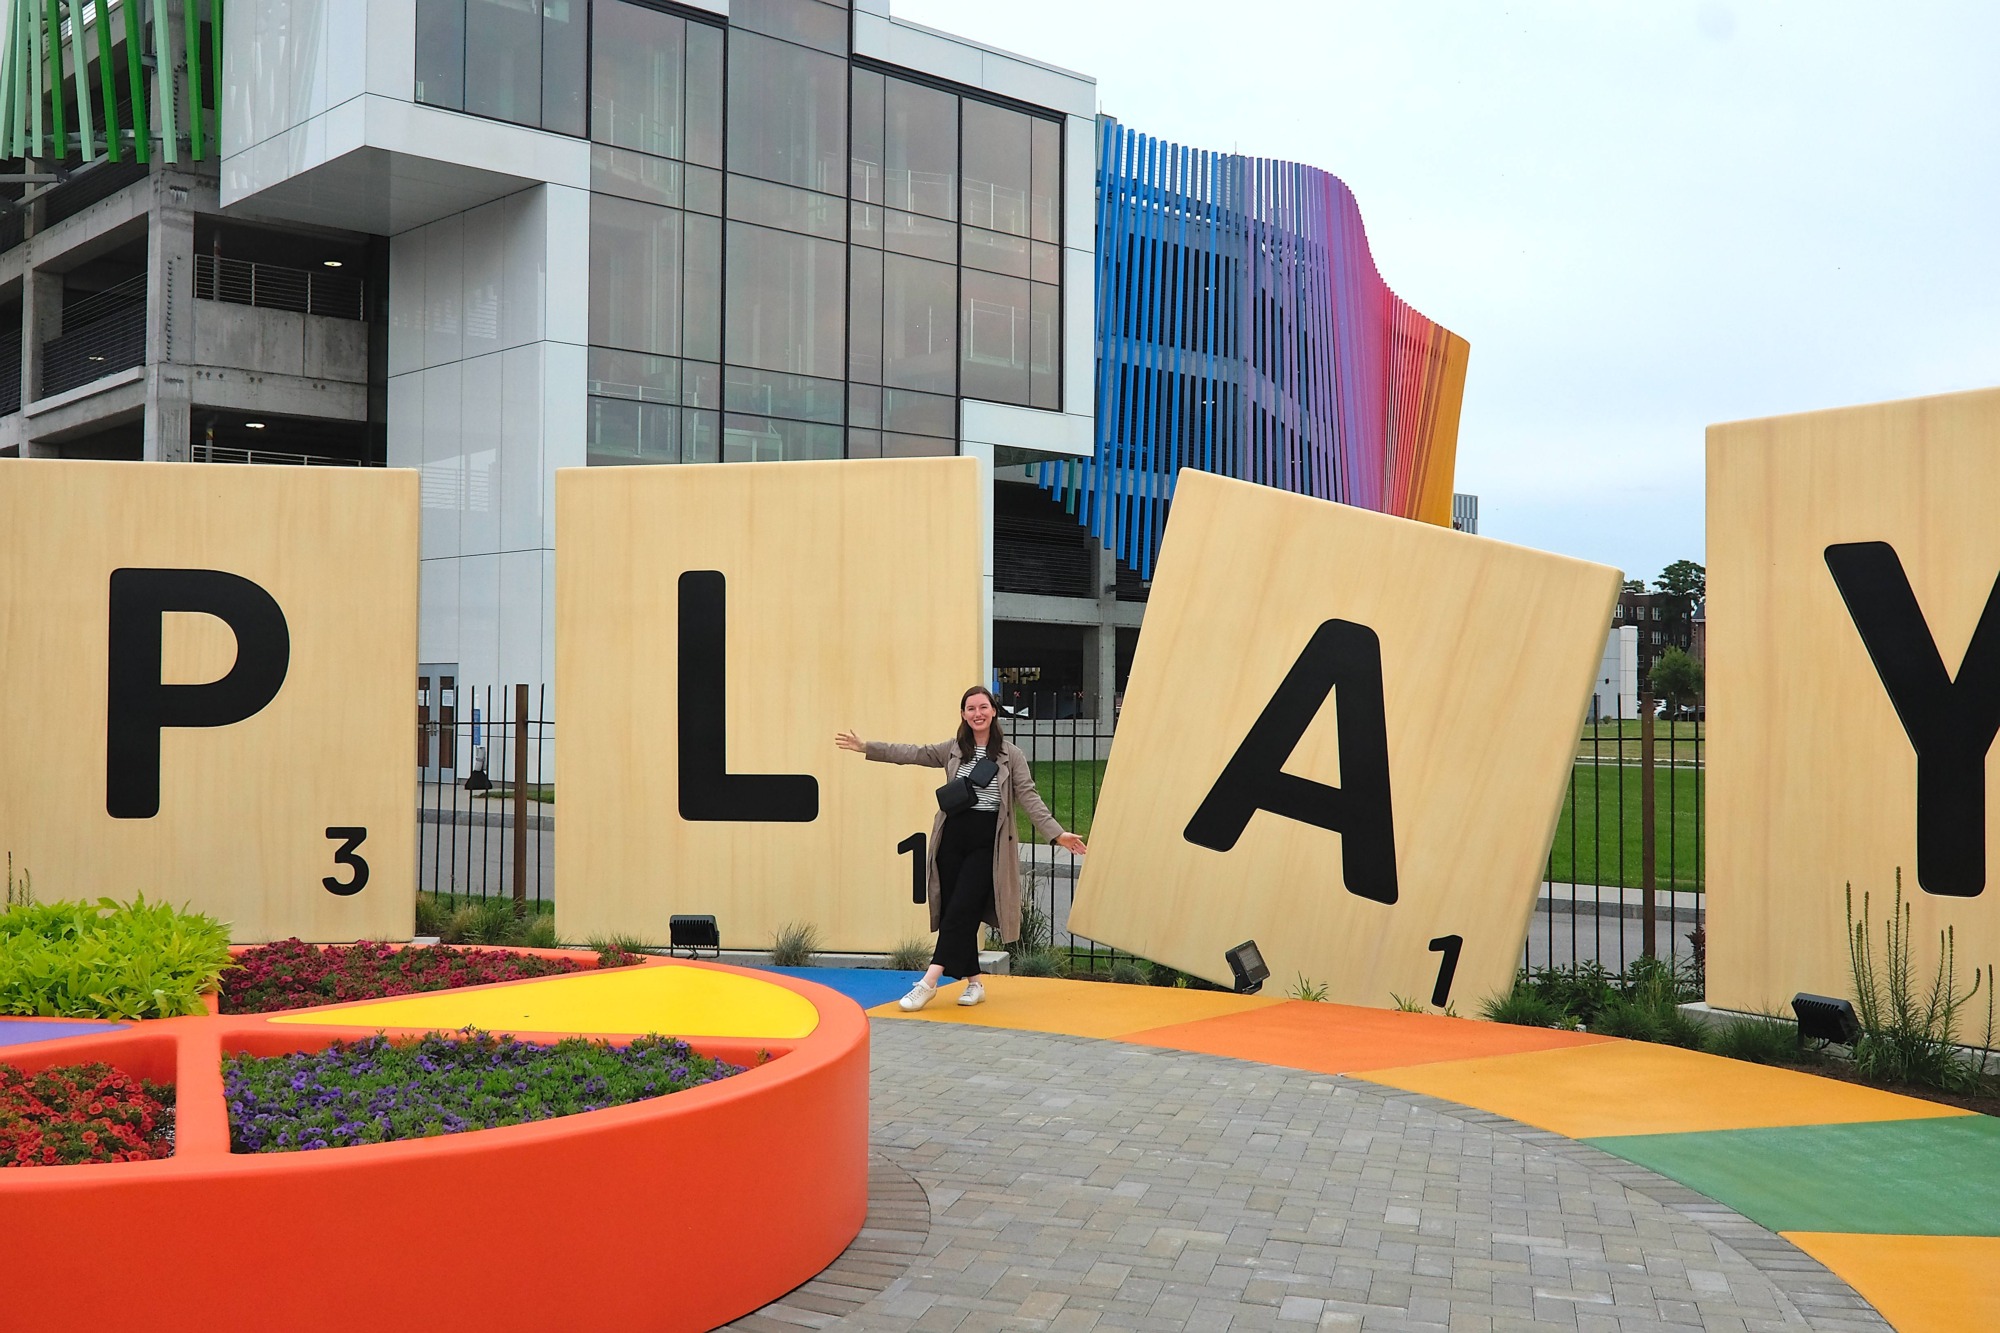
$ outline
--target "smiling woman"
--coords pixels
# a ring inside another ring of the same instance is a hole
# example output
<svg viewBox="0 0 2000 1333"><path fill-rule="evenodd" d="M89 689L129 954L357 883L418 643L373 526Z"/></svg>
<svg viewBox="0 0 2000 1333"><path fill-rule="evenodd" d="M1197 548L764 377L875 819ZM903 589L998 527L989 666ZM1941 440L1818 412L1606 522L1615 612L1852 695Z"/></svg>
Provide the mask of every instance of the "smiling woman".
<svg viewBox="0 0 2000 1333"><path fill-rule="evenodd" d="M1083 839L1062 829L1040 797L1025 753L1006 741L992 692L976 685L961 695L961 723L953 740L931 745L863 741L851 730L836 734L836 745L874 761L942 767L947 781L937 792L939 808L926 844L931 927L939 937L928 969L899 1004L906 1012L921 1009L931 1001L944 974L968 981L957 1002L962 1006L978 1005L986 998L979 974L977 935L981 921L996 928L1003 942L1017 941L1021 932L1021 893L1018 838L1012 813L1017 802L1038 831L1064 850L1081 855L1087 850Z"/></svg>

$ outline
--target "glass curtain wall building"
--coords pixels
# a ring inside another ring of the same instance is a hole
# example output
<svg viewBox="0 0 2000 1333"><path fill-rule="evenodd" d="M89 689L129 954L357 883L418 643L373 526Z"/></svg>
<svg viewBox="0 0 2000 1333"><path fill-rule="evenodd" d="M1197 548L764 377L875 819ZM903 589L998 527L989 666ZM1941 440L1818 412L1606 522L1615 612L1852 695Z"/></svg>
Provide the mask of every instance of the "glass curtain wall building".
<svg viewBox="0 0 2000 1333"><path fill-rule="evenodd" d="M970 455L995 463L1080 455L1090 449L1093 81L894 19L883 0L423 0L366 6L293 0L261 26L231 29L226 91L245 110L226 124L221 190L224 208L387 236L386 462L423 470L422 656L464 681L548 681L553 671L553 474L558 467Z"/></svg>

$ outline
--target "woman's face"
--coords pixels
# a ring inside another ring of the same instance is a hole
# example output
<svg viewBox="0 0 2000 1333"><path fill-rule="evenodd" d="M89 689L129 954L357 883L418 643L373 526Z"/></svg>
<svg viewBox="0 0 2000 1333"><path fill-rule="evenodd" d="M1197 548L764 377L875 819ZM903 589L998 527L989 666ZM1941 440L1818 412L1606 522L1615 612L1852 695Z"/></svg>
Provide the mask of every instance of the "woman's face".
<svg viewBox="0 0 2000 1333"><path fill-rule="evenodd" d="M991 700L983 693L974 693L965 700L962 706L962 718L975 734L984 734L989 730L995 716L995 709Z"/></svg>

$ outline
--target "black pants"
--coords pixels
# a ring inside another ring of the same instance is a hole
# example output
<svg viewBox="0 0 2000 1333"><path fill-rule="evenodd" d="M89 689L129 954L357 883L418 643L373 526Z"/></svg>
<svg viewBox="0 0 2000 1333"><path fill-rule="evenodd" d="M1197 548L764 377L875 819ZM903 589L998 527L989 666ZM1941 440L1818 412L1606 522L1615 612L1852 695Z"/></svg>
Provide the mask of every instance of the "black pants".
<svg viewBox="0 0 2000 1333"><path fill-rule="evenodd" d="M978 933L982 919L994 905L993 864L997 811L964 810L947 816L939 841L937 861L941 907L941 922L932 962L948 976L959 978L978 976Z"/></svg>

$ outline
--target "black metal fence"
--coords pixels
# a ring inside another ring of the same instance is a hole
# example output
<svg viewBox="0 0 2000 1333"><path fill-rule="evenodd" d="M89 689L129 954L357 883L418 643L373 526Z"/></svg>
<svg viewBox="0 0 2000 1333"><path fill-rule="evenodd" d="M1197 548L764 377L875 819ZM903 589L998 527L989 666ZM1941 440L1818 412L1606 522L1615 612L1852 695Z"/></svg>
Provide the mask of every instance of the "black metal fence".
<svg viewBox="0 0 2000 1333"><path fill-rule="evenodd" d="M548 717L546 687L461 688L419 696L417 735L418 791L417 888L455 899L505 897L526 908L553 902L554 790L544 775L552 773L554 723Z"/></svg>
<svg viewBox="0 0 2000 1333"><path fill-rule="evenodd" d="M1528 968L1595 964L1619 973L1645 955L1667 959L1683 977L1699 979L1704 956L1704 722L1698 718L1656 717L1642 707L1643 717L1613 716L1585 727L1577 748L1522 960ZM555 812L552 756L555 732L544 687L482 687L424 696L418 717L418 889L459 898L512 897L524 905L553 903ZM1026 713L1002 718L1009 738L1028 754L1041 795L1061 825L1088 838L1114 737L1113 721L1075 717L1064 699L1021 699ZM1107 972L1121 961L1144 961L1069 930L1080 859L1056 848L1025 822L1022 843L1023 888L1030 932L1072 969Z"/></svg>
<svg viewBox="0 0 2000 1333"><path fill-rule="evenodd" d="M1705 721L1700 708L1658 709L1643 695L1632 717L1621 701L1612 716L1585 725L1562 806L1523 960L1528 968L1595 963L1612 972L1623 972L1640 956L1666 959L1682 979L1699 983L1705 964Z"/></svg>

